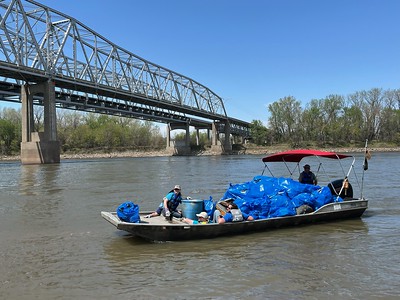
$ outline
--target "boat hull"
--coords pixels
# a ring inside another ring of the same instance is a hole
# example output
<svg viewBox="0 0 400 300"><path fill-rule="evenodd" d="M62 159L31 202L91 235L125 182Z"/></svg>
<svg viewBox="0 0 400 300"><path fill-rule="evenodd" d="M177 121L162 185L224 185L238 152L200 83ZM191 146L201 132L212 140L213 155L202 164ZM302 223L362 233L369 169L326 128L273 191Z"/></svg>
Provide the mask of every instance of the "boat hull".
<svg viewBox="0 0 400 300"><path fill-rule="evenodd" d="M291 226L295 226L353 218L360 218L368 206L368 200L362 199L353 199L335 203L330 203L311 213L293 216L282 217L220 224L194 225L189 225L177 220L171 222L167 221L163 217L159 217L148 219L143 218L145 213L141 214L141 223L134 223L122 222L116 215L116 213L106 212L101 212L102 217L112 224L118 229L128 232L136 236L152 241L177 241L216 238L222 236L235 235L268 230Z"/></svg>

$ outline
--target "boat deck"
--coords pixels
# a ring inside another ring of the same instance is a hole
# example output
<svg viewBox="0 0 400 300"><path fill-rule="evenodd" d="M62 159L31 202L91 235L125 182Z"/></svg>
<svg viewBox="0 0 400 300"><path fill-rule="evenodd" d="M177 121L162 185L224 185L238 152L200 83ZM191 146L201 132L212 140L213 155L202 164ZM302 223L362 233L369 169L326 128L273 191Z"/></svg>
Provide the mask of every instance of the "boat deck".
<svg viewBox="0 0 400 300"><path fill-rule="evenodd" d="M176 225L180 226L184 225L191 226L191 224L188 224L182 221L182 219L177 218L173 217L171 221L166 219L163 215L158 216L149 218L145 218L145 216L149 214L151 212L146 212L140 213L140 223L130 223L121 221L118 217L116 213L117 212L102 212L101 214L104 219L105 219L117 227L117 229L120 224L126 224L148 226L167 226Z"/></svg>
<svg viewBox="0 0 400 300"><path fill-rule="evenodd" d="M168 220L163 216L162 215L149 218L145 218L146 214L140 214L140 223L151 225L169 225L173 224L186 225L190 225L184 222L180 219L173 217L174 218L170 221Z"/></svg>

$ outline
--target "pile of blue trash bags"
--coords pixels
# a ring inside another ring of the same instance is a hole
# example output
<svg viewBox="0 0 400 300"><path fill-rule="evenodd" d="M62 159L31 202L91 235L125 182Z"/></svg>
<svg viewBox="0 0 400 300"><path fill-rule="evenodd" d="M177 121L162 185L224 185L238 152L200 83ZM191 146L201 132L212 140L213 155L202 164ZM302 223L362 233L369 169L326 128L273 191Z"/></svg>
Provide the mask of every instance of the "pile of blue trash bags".
<svg viewBox="0 0 400 300"><path fill-rule="evenodd" d="M321 187L317 185L303 184L290 178L279 178L264 176L256 176L249 182L238 184L230 185L222 199L233 199L235 203L243 213L253 216L254 219L263 219L276 217L291 216L296 215L296 208L306 204L314 210L316 210L326 204L334 202L343 202L342 198L332 194L328 186Z"/></svg>
<svg viewBox="0 0 400 300"><path fill-rule="evenodd" d="M304 205L306 205L314 211L326 204L334 202L341 202L344 200L336 195L332 195L331 191L328 186L321 187L317 185L303 184L290 178L286 178L282 177L278 178L265 176L255 176L253 180L245 183L237 184L231 184L225 193L221 200L233 199L233 201L244 214L252 216L254 220L297 215L296 209ZM139 206L130 201L120 204L117 210L117 215L123 222L140 223ZM203 200L203 209L207 212L209 216L213 216L214 211L216 208L216 203L211 196L208 200Z"/></svg>

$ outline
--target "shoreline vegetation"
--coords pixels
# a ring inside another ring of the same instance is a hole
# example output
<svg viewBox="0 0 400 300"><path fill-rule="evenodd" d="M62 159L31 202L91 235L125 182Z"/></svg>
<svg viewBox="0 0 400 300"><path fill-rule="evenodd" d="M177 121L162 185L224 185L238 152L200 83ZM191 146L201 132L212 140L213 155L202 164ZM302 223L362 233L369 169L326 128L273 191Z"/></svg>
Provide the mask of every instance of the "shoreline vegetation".
<svg viewBox="0 0 400 300"><path fill-rule="evenodd" d="M61 160L92 159L119 158L151 157L159 157L172 156L171 152L166 150L156 150L152 151L148 150L141 150L133 151L131 150L118 152L120 151L81 153L64 153L60 155ZM260 155L264 154L266 155L275 153L281 151L289 150L294 148L289 147L286 145L276 145L272 146L251 146L245 147L231 155ZM329 151L343 153L358 153L366 151L364 147L345 147L329 148L307 147L324 151ZM385 146L383 147L378 147L368 146L368 150L373 153L376 152L400 152L400 147L396 146L390 147ZM209 150L202 151L193 152L190 156L201 156L222 155L214 153ZM10 156L0 155L0 161L16 161L20 160L20 155L12 155Z"/></svg>

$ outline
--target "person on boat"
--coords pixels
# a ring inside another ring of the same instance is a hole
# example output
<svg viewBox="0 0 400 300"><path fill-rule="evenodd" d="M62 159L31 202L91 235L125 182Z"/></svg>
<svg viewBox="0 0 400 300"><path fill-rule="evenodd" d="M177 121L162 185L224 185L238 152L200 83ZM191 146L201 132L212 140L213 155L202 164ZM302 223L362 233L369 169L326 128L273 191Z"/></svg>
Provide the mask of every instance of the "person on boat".
<svg viewBox="0 0 400 300"><path fill-rule="evenodd" d="M255 219L250 215L245 214L240 211L240 209L234 209L232 205L230 204L226 207L226 211L225 215L221 215L219 211L217 210L215 211L214 216L214 221L219 224L222 224L226 222L234 222L246 220L251 221Z"/></svg>
<svg viewBox="0 0 400 300"><path fill-rule="evenodd" d="M181 212L177 209L179 205L182 201L181 189L180 185L175 185L173 189L165 196L156 211L146 216L146 218L152 218L150 217L160 216L162 213L166 218L170 218L173 216L179 218L183 217L182 216Z"/></svg>
<svg viewBox="0 0 400 300"><path fill-rule="evenodd" d="M202 212L196 215L198 219L199 220L193 220L188 218L184 218L182 221L189 224L207 224L211 222L207 213L208 212Z"/></svg>
<svg viewBox="0 0 400 300"><path fill-rule="evenodd" d="M317 179L315 175L310 169L310 165L307 164L303 166L304 170L304 171L300 173L299 180L300 183L307 184L312 184L316 185L317 183Z"/></svg>

